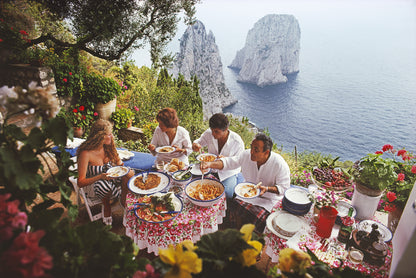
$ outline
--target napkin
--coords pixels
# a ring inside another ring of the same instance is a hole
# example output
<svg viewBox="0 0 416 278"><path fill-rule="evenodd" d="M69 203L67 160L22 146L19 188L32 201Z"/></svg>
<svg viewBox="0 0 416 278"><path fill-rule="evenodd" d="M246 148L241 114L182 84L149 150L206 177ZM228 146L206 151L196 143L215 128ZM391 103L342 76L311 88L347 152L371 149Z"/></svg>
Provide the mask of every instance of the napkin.
<svg viewBox="0 0 416 278"><path fill-rule="evenodd" d="M66 144L66 148L76 148L80 146L85 140L86 139L76 138L74 136L73 140L70 140L68 137Z"/></svg>

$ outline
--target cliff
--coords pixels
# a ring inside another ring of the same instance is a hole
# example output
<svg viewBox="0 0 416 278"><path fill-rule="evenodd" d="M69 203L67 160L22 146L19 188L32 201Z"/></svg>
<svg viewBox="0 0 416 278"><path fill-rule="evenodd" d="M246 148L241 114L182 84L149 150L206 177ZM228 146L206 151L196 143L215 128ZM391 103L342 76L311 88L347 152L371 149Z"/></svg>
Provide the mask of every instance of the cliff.
<svg viewBox="0 0 416 278"><path fill-rule="evenodd" d="M275 14L268 15L260 19L248 33L245 45L242 49L237 52L236 56L229 67L239 70L238 82L242 82L255 84L260 87L287 82L286 74L294 73L299 71L300 32L300 28L297 19L292 15L280 15Z"/></svg>
<svg viewBox="0 0 416 278"><path fill-rule="evenodd" d="M194 25L187 28L180 40L180 52L177 53L176 60L173 67L169 72L176 78L180 72L188 81L192 76L196 75L200 81L200 94L203 104L203 110L204 118L207 119L214 113L222 112L222 108L237 102L226 87L223 72L223 67L218 48L215 42L215 38L211 31L207 36L203 23L197 20Z"/></svg>

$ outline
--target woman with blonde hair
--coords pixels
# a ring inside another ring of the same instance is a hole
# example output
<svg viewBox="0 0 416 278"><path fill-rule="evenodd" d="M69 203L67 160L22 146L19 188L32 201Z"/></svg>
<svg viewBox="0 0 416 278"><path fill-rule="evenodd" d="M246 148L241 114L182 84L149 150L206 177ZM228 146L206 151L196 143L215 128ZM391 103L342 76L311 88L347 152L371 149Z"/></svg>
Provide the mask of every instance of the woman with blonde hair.
<svg viewBox="0 0 416 278"><path fill-rule="evenodd" d="M107 225L112 225L111 206L110 201L112 197L121 197L121 203L124 207L127 191L127 184L129 180L134 174L132 170L126 175L121 178L110 177L105 171L110 167L123 165L122 161L119 157L116 149L112 132L113 126L109 121L98 119L92 126L90 132L86 141L81 144L77 151L78 179L78 186L83 187L93 185L95 195L101 199L103 204L103 222Z"/></svg>

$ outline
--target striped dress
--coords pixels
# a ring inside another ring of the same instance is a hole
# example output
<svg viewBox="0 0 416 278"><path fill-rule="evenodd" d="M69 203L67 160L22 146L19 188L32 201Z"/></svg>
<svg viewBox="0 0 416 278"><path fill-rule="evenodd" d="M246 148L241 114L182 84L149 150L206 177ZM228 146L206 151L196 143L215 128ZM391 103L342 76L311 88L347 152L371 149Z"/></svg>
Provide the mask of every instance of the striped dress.
<svg viewBox="0 0 416 278"><path fill-rule="evenodd" d="M96 181L93 185L94 192L96 197L103 199L110 191L111 193L111 198L118 198L121 194L121 178L116 178L118 179L108 180L100 180ZM98 166L88 165L86 176L88 178L101 174L103 172L107 171L107 169L111 167L110 163L105 165Z"/></svg>

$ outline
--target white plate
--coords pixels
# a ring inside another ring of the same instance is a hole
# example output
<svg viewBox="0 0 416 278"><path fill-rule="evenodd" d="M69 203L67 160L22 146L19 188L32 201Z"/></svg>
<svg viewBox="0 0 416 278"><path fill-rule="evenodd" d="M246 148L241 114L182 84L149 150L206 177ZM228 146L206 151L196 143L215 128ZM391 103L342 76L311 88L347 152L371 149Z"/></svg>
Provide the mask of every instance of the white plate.
<svg viewBox="0 0 416 278"><path fill-rule="evenodd" d="M158 196L160 197L169 194L171 195L172 201L174 208L175 211L180 211L176 215L169 219L160 221L156 221L141 219L143 218L139 217L137 210L134 211L136 217L142 221L150 223L162 223L173 220L174 219L181 213L183 208L183 204L182 200L173 194L169 193L161 194L163 193L155 193L155 194L151 196Z"/></svg>
<svg viewBox="0 0 416 278"><path fill-rule="evenodd" d="M158 153L163 154L169 154L175 151L176 148L171 146L160 146L162 147L158 147L154 150Z"/></svg>
<svg viewBox="0 0 416 278"><path fill-rule="evenodd" d="M214 159L210 161L215 161L217 159L217 155L209 153L201 153L203 154L199 154L196 158L197 160L202 162L203 161L207 161L205 160L206 158L207 157L214 157Z"/></svg>
<svg viewBox="0 0 416 278"><path fill-rule="evenodd" d="M277 211L273 213L272 213L267 217L266 222L266 227L274 234L279 237L287 240L291 238L291 237L280 234L279 232L274 229L272 223L274 218L282 214L287 214L288 216L294 218L291 220L296 221L300 221L302 227L297 231L299 231L306 223L304 219L300 217L289 213L284 211Z"/></svg>
<svg viewBox="0 0 416 278"><path fill-rule="evenodd" d="M255 185L254 183L242 182L244 183L237 184L235 188L235 192L238 197L245 199L250 199L258 197L260 193L260 188L257 188L257 190L253 190ZM250 196L249 197L245 197L245 194L250 194ZM251 190L255 192L253 192L249 191Z"/></svg>
<svg viewBox="0 0 416 278"><path fill-rule="evenodd" d="M108 174L108 176L117 178L125 176L129 171L129 167L125 166L116 166L108 169L106 173Z"/></svg>
<svg viewBox="0 0 416 278"><path fill-rule="evenodd" d="M134 176L129 180L128 185L129 189L133 192L137 194L151 194L162 191L163 190L170 184L170 179L168 175L164 173L155 171L150 171L149 174L154 174L158 175L161 179L159 185L155 187L148 190L145 190L141 189L134 185L134 182L136 178L143 175L143 176L147 176L148 173L144 172Z"/></svg>
<svg viewBox="0 0 416 278"><path fill-rule="evenodd" d="M192 175L197 176L202 176L202 173L200 169L200 164L193 164L190 171ZM203 174L205 175L210 173L210 170L211 169L207 170L208 171Z"/></svg>
<svg viewBox="0 0 416 278"><path fill-rule="evenodd" d="M131 152L127 150L117 150L119 156L121 160L127 160L134 156L135 155Z"/></svg>
<svg viewBox="0 0 416 278"><path fill-rule="evenodd" d="M371 220L363 220L359 222L357 229L359 230L363 230L369 233L372 231L372 224L377 224L378 226L378 231L380 232L382 240L386 242L390 241L392 238L392 232L384 225L378 222Z"/></svg>

